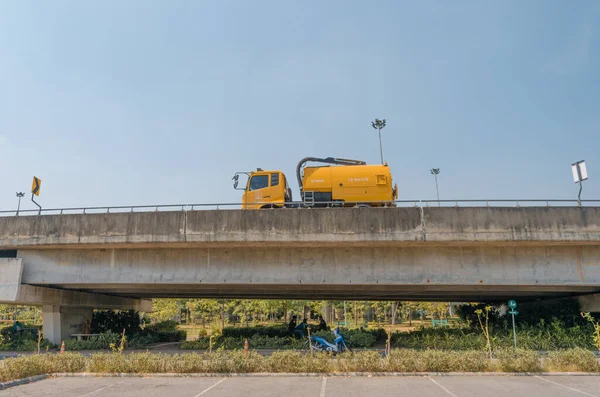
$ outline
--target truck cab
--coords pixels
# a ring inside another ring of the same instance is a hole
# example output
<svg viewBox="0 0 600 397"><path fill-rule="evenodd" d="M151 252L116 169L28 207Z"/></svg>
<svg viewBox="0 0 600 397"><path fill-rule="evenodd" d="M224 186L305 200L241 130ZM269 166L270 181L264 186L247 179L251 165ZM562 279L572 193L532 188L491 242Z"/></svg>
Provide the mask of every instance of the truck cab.
<svg viewBox="0 0 600 397"><path fill-rule="evenodd" d="M242 198L242 209L283 208L284 204L292 201L292 195L285 176L280 170L266 171L259 168L257 171L236 173L233 178L234 182L234 188L244 191ZM248 179L244 188L238 187L239 175L247 175Z"/></svg>

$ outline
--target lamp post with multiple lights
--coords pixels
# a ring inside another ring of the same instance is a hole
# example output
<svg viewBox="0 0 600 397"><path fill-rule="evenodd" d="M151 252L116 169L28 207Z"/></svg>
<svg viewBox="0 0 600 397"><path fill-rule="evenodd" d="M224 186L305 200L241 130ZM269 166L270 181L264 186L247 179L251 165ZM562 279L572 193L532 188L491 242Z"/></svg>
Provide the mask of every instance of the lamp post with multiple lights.
<svg viewBox="0 0 600 397"><path fill-rule="evenodd" d="M377 129L379 134L380 152L381 163L384 164L383 157L382 146L381 129L383 129L386 125L386 120L384 119L375 119L372 123L372 128Z"/></svg>
<svg viewBox="0 0 600 397"><path fill-rule="evenodd" d="M24 197L25 193L21 192L17 192L16 195L18 199L18 206L16 215L18 216L19 215L21 199Z"/></svg>
<svg viewBox="0 0 600 397"><path fill-rule="evenodd" d="M440 172L440 168L433 168L431 169L430 170L431 174L434 175L436 187L436 191L437 195L438 206L440 206L440 201L438 183L437 176L438 176Z"/></svg>

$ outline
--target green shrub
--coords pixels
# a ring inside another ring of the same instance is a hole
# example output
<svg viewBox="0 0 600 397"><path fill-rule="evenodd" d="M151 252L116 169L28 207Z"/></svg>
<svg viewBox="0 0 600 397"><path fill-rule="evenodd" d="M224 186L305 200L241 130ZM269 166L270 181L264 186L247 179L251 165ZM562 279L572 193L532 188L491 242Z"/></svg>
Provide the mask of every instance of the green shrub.
<svg viewBox="0 0 600 397"><path fill-rule="evenodd" d="M447 327L443 328L423 328L409 332L397 332L392 335L392 346L398 348L421 349L460 350L477 350L486 348L486 341L481 331L471 327ZM553 350L575 348L593 349L593 342L590 325L576 325L569 328L559 321L554 321L549 324L542 322L538 326L520 325L517 329L518 346L524 349L549 351ZM513 345L512 327L494 328L490 330L492 346L497 349L510 349Z"/></svg>
<svg viewBox="0 0 600 397"><path fill-rule="evenodd" d="M374 351L361 351L363 352L345 353L337 358L336 363L336 369L340 372L379 372L387 370L387 363L378 352Z"/></svg>
<svg viewBox="0 0 600 397"><path fill-rule="evenodd" d="M2 361L0 368L0 382L5 382L10 380L24 378L44 374L72 372L80 372L84 370L86 366L86 359L80 354L66 352L60 355L52 354L38 354L27 356L21 356L14 358L8 358Z"/></svg>
<svg viewBox="0 0 600 397"><path fill-rule="evenodd" d="M126 340L126 347L130 349L137 349L146 347L149 345L160 342L158 335L144 335L136 334Z"/></svg>
<svg viewBox="0 0 600 397"><path fill-rule="evenodd" d="M107 331L96 336L92 336L85 340L81 340L71 339L65 341L65 348L68 350L86 350L109 349L111 344L118 344L121 339L121 335L111 331Z"/></svg>
<svg viewBox="0 0 600 397"><path fill-rule="evenodd" d="M148 325L144 328L144 330L150 333L154 333L166 331L177 331L178 323L172 320L167 320L165 321L159 322L154 324Z"/></svg>
<svg viewBox="0 0 600 397"><path fill-rule="evenodd" d="M28 352L37 352L38 346L37 340L25 339L18 339L8 343L0 344L0 351L5 351ZM46 339L42 339L40 342L40 350L44 351L49 348L54 346Z"/></svg>
<svg viewBox="0 0 600 397"><path fill-rule="evenodd" d="M171 320L167 320L146 326L140 331L133 335L131 339L136 339L135 345L143 346L148 344L161 342L165 343L172 342L179 342L186 341L187 337L187 331L177 329L177 323Z"/></svg>
<svg viewBox="0 0 600 397"><path fill-rule="evenodd" d="M580 325L585 325L585 321L580 314L580 303L575 299L568 299L566 300L556 300L528 302L519 315L517 319L519 324L531 327L550 323L554 321L558 321L568 328ZM472 326L476 326L478 321L474 310L483 308L489 304L483 303L475 305L461 305L457 307L457 313L461 319ZM510 316L500 316L500 314L495 306L490 315L490 327L504 327L510 323Z"/></svg>
<svg viewBox="0 0 600 397"><path fill-rule="evenodd" d="M330 355L323 353L306 354L292 351L277 351L267 358L265 368L268 372L285 373L297 373L301 372L320 373L333 372L335 362Z"/></svg>
<svg viewBox="0 0 600 397"><path fill-rule="evenodd" d="M185 341L187 336L185 331L178 330L172 331L167 329L166 331L142 332L128 337L126 341L126 347L131 349L142 348L154 343L163 342L174 342ZM67 350L88 350L109 349L112 344L118 345L121 339L121 335L110 331L108 331L95 336L90 337L86 340L77 340L73 339L65 341L65 346Z"/></svg>
<svg viewBox="0 0 600 397"><path fill-rule="evenodd" d="M520 349L506 349L496 351L495 354L498 360L498 364L502 372L542 372L542 367L540 357L536 351L532 351Z"/></svg>
<svg viewBox="0 0 600 397"><path fill-rule="evenodd" d="M255 335L270 337L286 337L290 336L287 326L279 325L275 326L267 326L245 327L226 327L223 329L222 336L225 337L229 337L237 339L242 338L250 338Z"/></svg>
<svg viewBox="0 0 600 397"><path fill-rule="evenodd" d="M476 372L487 371L489 368L489 360L485 351L450 351L428 350L423 351L407 350L392 350L388 357L388 370L395 372Z"/></svg>
<svg viewBox="0 0 600 397"><path fill-rule="evenodd" d="M368 332L375 337L376 341L386 341L388 337L387 331L386 330L382 328L370 329L365 329L361 328L364 332Z"/></svg>
<svg viewBox="0 0 600 397"><path fill-rule="evenodd" d="M18 345L24 340L32 340L37 341L39 329L37 326L29 324L24 324L23 326L25 330L18 332L15 331L13 326L5 327L0 330L0 337L3 343L13 344Z"/></svg>
<svg viewBox="0 0 600 397"><path fill-rule="evenodd" d="M3 328L0 332L0 351L13 351L32 352L37 351L39 330L36 326L25 324L25 330L21 332L15 332L12 326ZM44 350L48 347L52 346L47 339L42 339L40 342L40 350Z"/></svg>
<svg viewBox="0 0 600 397"><path fill-rule="evenodd" d="M306 339L301 339L290 337L270 337L257 335L248 338L249 349L277 349L281 350L290 349L300 349L304 344ZM244 345L244 338L240 338L217 336L212 338L213 349L224 349L228 350L237 349L243 349ZM185 342L180 345L180 349L189 350L205 350L209 349L209 337L201 337L193 341Z"/></svg>
<svg viewBox="0 0 600 397"><path fill-rule="evenodd" d="M228 327L224 328L220 339L217 337L213 338L213 342L217 345L226 349L242 348L244 339L247 338L252 348L265 348L280 349L299 348L304 342L304 340L290 335L286 326L279 325L275 326L241 327L242 328ZM374 330L362 329L341 329L340 333L344 335L348 344L352 347L359 348L366 348L374 346L377 340L385 340L387 335L384 329L379 328ZM331 343L334 339L334 334L330 331L320 331L312 333L312 335L323 337ZM207 342L202 339L198 344L194 344L186 343L184 348L197 348L193 346L205 346Z"/></svg>
<svg viewBox="0 0 600 397"><path fill-rule="evenodd" d="M183 343L179 346L180 349L187 350L208 350L210 346L209 338L207 337L202 337L192 341L187 341Z"/></svg>
<svg viewBox="0 0 600 397"><path fill-rule="evenodd" d="M600 372L600 366L595 355L590 351L578 348L573 349L550 352L548 358L544 360L544 365L546 369L550 371L569 372Z"/></svg>
<svg viewBox="0 0 600 397"><path fill-rule="evenodd" d="M231 369L229 372L245 373L258 372L264 372L266 358L263 356L255 352L251 352L245 353L241 351L238 351L229 353L229 359L231 363Z"/></svg>
<svg viewBox="0 0 600 397"><path fill-rule="evenodd" d="M125 328L126 335L128 336L140 333L142 329L143 322L138 312L134 310L105 310L101 311L94 311L91 323L91 329L92 333L105 333L109 331L119 334L121 334Z"/></svg>
<svg viewBox="0 0 600 397"><path fill-rule="evenodd" d="M344 334L345 339L349 346L356 348L369 348L375 345L377 338L373 333L366 332L359 330L352 330L351 332L347 332L347 334Z"/></svg>
<svg viewBox="0 0 600 397"><path fill-rule="evenodd" d="M376 352L370 351L333 355L320 352L311 354L292 351L280 351L265 357L255 352L231 351L219 351L203 354L189 353L171 356L166 354L142 353L123 354L117 353L103 353L85 357L79 354L67 352L63 354L37 354L6 359L0 362L0 382L37 375L64 372L123 373L242 373L263 372L290 373L377 372L449 372L464 371L475 372L495 370L510 372L540 372L542 368L539 355L531 351L508 349L497 352L498 364L492 364L484 351L436 351L394 350L385 358ZM592 372L600 370L592 353L579 349L567 350L569 351L552 352L545 362L548 369L555 371Z"/></svg>
<svg viewBox="0 0 600 397"><path fill-rule="evenodd" d="M139 336L152 336L157 340L154 342L181 342L187 340L187 332L183 330L165 330L163 331L158 331L154 333L148 333L144 332Z"/></svg>
<svg viewBox="0 0 600 397"><path fill-rule="evenodd" d="M369 348L374 346L377 340L378 330L352 329L343 329L339 331L344 337L348 345L352 348ZM329 331L320 331L315 333L312 335L321 337L328 341L328 342L333 343L335 337L333 333Z"/></svg>

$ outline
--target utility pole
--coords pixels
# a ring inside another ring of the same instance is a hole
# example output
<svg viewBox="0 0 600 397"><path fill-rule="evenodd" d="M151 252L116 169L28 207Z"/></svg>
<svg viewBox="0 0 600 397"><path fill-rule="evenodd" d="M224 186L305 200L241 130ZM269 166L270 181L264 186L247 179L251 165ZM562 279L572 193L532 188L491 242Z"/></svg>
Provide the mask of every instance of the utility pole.
<svg viewBox="0 0 600 397"><path fill-rule="evenodd" d="M383 158L382 146L381 129L383 129L386 125L386 120L384 119L381 120L376 118L375 121L372 121L372 126L373 128L378 130L379 135L380 153L381 163L383 164L384 163Z"/></svg>
<svg viewBox="0 0 600 397"><path fill-rule="evenodd" d="M21 192L17 192L16 195L16 196L18 199L18 206L16 214L17 216L19 215L20 207L21 198L23 198L25 194L26 193Z"/></svg>
<svg viewBox="0 0 600 397"><path fill-rule="evenodd" d="M440 168L433 168L431 169L430 170L431 174L434 175L436 185L436 189L437 195L438 206L440 206L440 200L439 193L438 182L437 177L440 172Z"/></svg>

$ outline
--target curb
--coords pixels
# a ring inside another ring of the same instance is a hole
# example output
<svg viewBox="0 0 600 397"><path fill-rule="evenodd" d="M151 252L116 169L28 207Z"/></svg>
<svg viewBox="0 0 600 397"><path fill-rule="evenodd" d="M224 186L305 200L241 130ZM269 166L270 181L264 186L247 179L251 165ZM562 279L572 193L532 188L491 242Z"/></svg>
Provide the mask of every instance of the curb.
<svg viewBox="0 0 600 397"><path fill-rule="evenodd" d="M194 378L217 377L254 377L258 378L271 377L404 377L419 376L421 377L434 376L442 377L447 376L552 376L600 376L600 372L538 372L534 373L526 372L513 373L509 372L341 372L339 373L58 373L50 375L52 377L62 378L71 377L94 377L105 378L116 377L129 377L136 378L145 377L184 378L189 377Z"/></svg>
<svg viewBox="0 0 600 397"><path fill-rule="evenodd" d="M19 379L0 383L0 390L4 390L9 388L12 387L21 385L35 382L46 379L52 375L46 374L42 374L44 375L40 375Z"/></svg>

